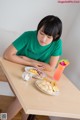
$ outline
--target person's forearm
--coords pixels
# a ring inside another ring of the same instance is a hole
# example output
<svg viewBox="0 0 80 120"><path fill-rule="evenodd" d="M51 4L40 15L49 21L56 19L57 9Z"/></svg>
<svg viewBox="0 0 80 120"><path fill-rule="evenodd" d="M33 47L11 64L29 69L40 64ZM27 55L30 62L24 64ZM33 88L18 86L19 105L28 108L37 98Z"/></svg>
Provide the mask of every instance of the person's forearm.
<svg viewBox="0 0 80 120"><path fill-rule="evenodd" d="M50 71L52 71L54 68L49 64L35 60L34 59L26 58L31 61L31 62L36 64L37 63L42 64L43 68L43 70Z"/></svg>
<svg viewBox="0 0 80 120"><path fill-rule="evenodd" d="M3 55L4 58L15 63L21 64L24 65L32 66L32 62L27 59L28 60L23 59L21 56L13 55L8 57L4 56Z"/></svg>
<svg viewBox="0 0 80 120"><path fill-rule="evenodd" d="M33 66L47 71L51 71L52 69L52 67L50 65L43 62L42 62L35 60L32 59L24 56L18 56L14 54L14 55L9 56L11 55L7 56L9 57L3 56L3 57L8 60L13 62L16 63L24 65Z"/></svg>
<svg viewBox="0 0 80 120"><path fill-rule="evenodd" d="M28 61L29 61L34 64L34 63L37 64L38 63L43 65L43 69L47 71L51 71L52 70L52 66L51 68L50 64L46 64L46 63L35 60L24 56L21 56L22 58Z"/></svg>

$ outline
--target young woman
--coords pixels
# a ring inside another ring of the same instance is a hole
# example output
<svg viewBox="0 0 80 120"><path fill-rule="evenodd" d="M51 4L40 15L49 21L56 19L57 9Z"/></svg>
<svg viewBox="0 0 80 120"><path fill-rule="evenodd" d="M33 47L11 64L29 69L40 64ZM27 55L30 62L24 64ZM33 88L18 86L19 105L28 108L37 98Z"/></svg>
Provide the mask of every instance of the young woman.
<svg viewBox="0 0 80 120"><path fill-rule="evenodd" d="M36 67L40 69L50 70L54 69L62 53L62 40L60 39L62 31L62 24L61 20L57 17L52 15L49 15L45 17L39 23L36 31L29 31L25 32L10 45L4 53L3 57L8 60L16 63L31 66Z"/></svg>

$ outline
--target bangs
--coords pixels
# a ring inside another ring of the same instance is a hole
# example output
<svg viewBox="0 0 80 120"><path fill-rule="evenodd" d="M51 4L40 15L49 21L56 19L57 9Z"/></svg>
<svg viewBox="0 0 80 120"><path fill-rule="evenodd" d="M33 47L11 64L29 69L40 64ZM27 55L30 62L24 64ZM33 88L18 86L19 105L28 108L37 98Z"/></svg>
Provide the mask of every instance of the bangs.
<svg viewBox="0 0 80 120"><path fill-rule="evenodd" d="M47 24L43 26L43 31L46 35L53 36L55 37L56 35L57 32L58 34L58 30L56 26L51 24Z"/></svg>

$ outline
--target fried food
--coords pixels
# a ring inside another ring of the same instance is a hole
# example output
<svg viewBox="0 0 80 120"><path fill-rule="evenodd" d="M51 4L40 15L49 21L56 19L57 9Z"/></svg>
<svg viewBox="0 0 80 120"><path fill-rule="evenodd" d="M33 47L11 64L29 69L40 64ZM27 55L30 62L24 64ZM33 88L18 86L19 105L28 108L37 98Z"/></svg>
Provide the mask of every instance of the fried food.
<svg viewBox="0 0 80 120"><path fill-rule="evenodd" d="M51 82L44 80L38 80L36 81L38 88L39 86L40 90L42 90L47 93L52 95L53 94L55 93L53 92L59 92L59 90L56 84L55 83L54 81L53 84Z"/></svg>
<svg viewBox="0 0 80 120"><path fill-rule="evenodd" d="M38 74L37 70L35 69L31 69L28 71L34 74Z"/></svg>

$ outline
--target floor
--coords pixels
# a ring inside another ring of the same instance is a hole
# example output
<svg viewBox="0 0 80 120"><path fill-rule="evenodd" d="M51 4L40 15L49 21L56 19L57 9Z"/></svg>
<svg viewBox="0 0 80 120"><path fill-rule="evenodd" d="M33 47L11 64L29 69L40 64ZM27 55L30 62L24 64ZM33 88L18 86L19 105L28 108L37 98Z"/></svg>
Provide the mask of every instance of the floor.
<svg viewBox="0 0 80 120"><path fill-rule="evenodd" d="M66 118L58 117L50 117L50 120L80 120L78 119L70 118Z"/></svg>

